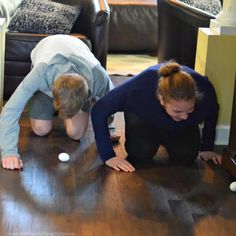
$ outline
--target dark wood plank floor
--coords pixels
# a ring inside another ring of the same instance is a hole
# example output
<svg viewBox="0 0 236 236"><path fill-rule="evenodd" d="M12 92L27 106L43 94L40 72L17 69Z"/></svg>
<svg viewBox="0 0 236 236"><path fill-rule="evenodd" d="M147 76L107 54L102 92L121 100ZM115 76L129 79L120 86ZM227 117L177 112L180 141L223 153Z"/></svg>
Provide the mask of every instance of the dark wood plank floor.
<svg viewBox="0 0 236 236"><path fill-rule="evenodd" d="M134 173L130 174L115 171L103 166L99 158L94 141L91 124L85 137L79 142L73 141L67 138L60 122L56 120L54 130L46 137L37 137L32 133L27 118L22 118L21 123L22 127L20 137L20 149L24 163L24 171L14 171L0 170L0 217L1 225L0 236L14 235L33 236L38 235L69 236L145 236L159 235L176 236L192 235L203 236L230 236L236 235L236 193L229 192L230 176L220 168L209 163L197 162L195 166L187 167L171 165L161 159L153 166L138 167ZM118 133L122 135L121 143L124 143L123 132L123 117L121 113L116 116L115 121ZM71 160L67 163L60 163L56 156L63 151L68 152L71 156ZM125 156L123 145L116 145L116 151ZM116 84L122 82L122 77L113 77Z"/></svg>

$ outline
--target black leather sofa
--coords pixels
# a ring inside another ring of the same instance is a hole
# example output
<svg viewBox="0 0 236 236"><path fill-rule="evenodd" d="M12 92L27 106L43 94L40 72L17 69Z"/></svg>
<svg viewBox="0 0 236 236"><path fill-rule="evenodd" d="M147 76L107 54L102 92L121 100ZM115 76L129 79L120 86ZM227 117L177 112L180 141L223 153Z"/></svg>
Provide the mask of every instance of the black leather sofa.
<svg viewBox="0 0 236 236"><path fill-rule="evenodd" d="M109 44L108 49L110 53L148 53L156 55L157 53L158 38L157 29L158 13L157 15L158 0L107 0L110 8L110 14L109 35L108 40Z"/></svg>
<svg viewBox="0 0 236 236"><path fill-rule="evenodd" d="M176 0L158 0L158 62L162 62L174 59L178 62L194 68L196 51L198 28L201 27L209 27L210 19L214 19L216 17L211 14L190 6L184 4L180 1Z"/></svg>
<svg viewBox="0 0 236 236"><path fill-rule="evenodd" d="M71 33L72 34L81 39L89 46L91 50L104 67L106 67L106 62L108 46L108 34L110 10L106 0L55 0L55 1L72 5L77 4L81 4L80 13L72 28ZM4 99L8 99L15 90L16 88L28 73L31 67L30 56L31 51L40 40L49 35L42 34L15 32L8 31L6 34L5 63L4 82Z"/></svg>

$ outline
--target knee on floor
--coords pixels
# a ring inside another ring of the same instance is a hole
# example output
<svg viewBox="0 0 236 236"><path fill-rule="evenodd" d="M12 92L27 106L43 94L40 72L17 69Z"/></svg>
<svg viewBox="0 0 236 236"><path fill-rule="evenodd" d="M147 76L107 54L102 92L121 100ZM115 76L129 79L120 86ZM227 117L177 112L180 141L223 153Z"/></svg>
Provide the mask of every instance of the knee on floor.
<svg viewBox="0 0 236 236"><path fill-rule="evenodd" d="M68 129L66 131L69 138L73 139L74 140L80 140L84 134L85 132L85 130L78 130L80 131L76 130Z"/></svg>
<svg viewBox="0 0 236 236"><path fill-rule="evenodd" d="M39 136L43 136L47 135L51 130L52 128L52 126L48 126L34 125L36 126L32 126L32 129L35 134Z"/></svg>

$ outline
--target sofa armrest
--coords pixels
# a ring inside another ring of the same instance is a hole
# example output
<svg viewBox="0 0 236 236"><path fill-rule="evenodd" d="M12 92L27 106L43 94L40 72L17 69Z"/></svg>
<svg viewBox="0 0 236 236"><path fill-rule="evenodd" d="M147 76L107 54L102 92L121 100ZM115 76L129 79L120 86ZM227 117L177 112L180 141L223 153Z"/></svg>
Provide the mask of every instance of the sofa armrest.
<svg viewBox="0 0 236 236"><path fill-rule="evenodd" d="M5 50L5 56L6 60L11 61L22 61L26 62L31 63L30 57L30 53L38 43L39 41L48 36L49 36L49 34L45 34L25 33L11 32L7 32L6 35L7 46ZM82 40L90 49L92 48L90 40L82 34L70 34L73 36Z"/></svg>
<svg viewBox="0 0 236 236"><path fill-rule="evenodd" d="M72 29L72 33L80 33L86 35L91 41L93 46L92 51L96 57L101 63L106 68L106 61L108 46L108 31L109 27L110 9L108 5L106 0L82 0L81 6L81 12Z"/></svg>
<svg viewBox="0 0 236 236"><path fill-rule="evenodd" d="M196 8L190 6L180 1L176 0L158 0L158 61L161 62L167 61L171 59L175 59L178 62L194 68L195 62L196 49L198 29L200 27L209 27L210 19L214 19L215 16Z"/></svg>

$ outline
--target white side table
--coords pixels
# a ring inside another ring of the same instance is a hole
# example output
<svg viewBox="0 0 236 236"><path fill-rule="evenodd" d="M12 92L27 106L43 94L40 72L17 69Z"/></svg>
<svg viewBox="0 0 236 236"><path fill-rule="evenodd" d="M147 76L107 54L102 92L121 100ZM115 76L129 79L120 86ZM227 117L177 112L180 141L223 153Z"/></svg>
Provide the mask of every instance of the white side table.
<svg viewBox="0 0 236 236"><path fill-rule="evenodd" d="M5 18L0 18L0 111L1 111L3 104L3 96L4 78L4 70L5 52L5 39L6 27L6 23Z"/></svg>
<svg viewBox="0 0 236 236"><path fill-rule="evenodd" d="M233 99L236 68L236 35L221 35L213 31L209 28L199 28L198 35L197 47L196 51L195 70L201 74L206 75L213 84L216 90L217 95L220 108L219 116L217 125L217 129L216 144L227 145L228 141L231 117Z"/></svg>

